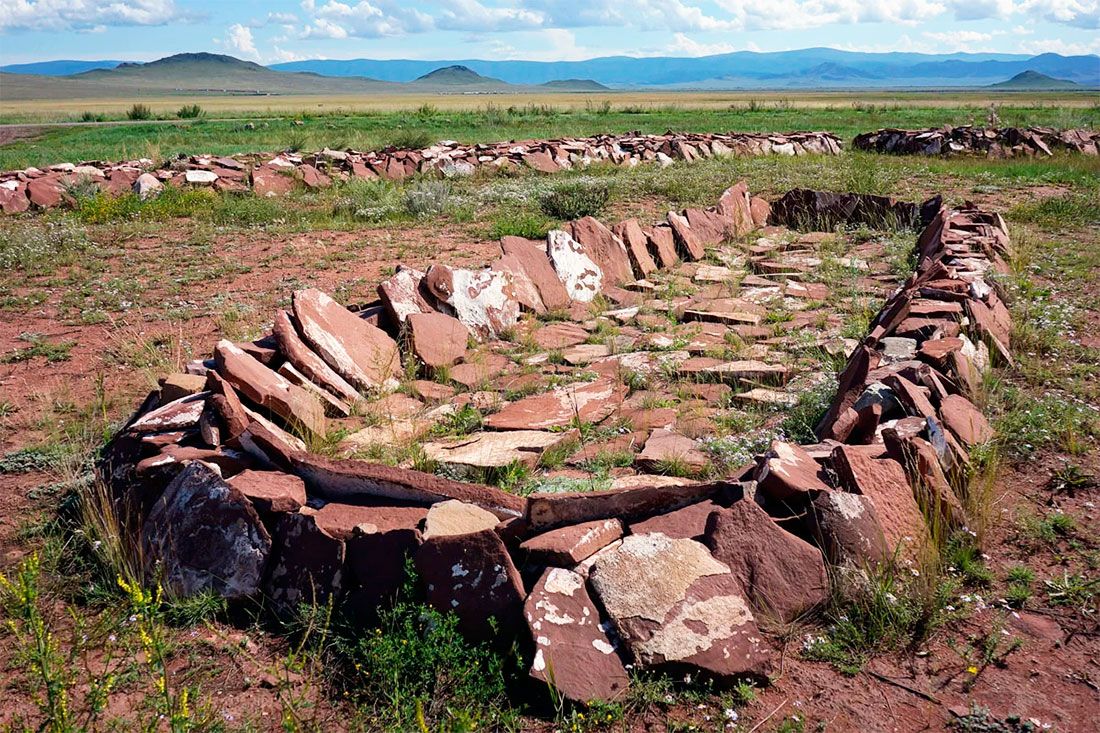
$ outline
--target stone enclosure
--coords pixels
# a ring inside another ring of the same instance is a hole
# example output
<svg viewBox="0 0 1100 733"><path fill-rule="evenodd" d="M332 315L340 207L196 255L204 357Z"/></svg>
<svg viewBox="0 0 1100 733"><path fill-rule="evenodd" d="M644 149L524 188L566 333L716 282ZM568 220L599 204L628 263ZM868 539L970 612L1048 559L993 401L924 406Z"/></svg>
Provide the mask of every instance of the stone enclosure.
<svg viewBox="0 0 1100 733"><path fill-rule="evenodd" d="M988 275L1006 271L1011 248L1005 223L995 212L945 207L938 198L917 206L880 197L796 190L771 203L751 195L744 181L731 186L711 208L671 212L658 223L573 220L540 242L505 236L500 255L484 269L402 268L379 285L377 302L343 305L318 290L297 291L289 310L276 312L270 336L251 343L219 342L212 356L164 378L104 450L97 470L119 503L137 517L149 575L178 596L210 591L231 599L265 598L279 614L331 600L366 621L400 588L410 558L429 603L458 617L463 632L474 638L524 641L532 675L577 702L615 699L630 685L625 665L709 676L722 684L744 677L766 682L778 654L761 628L792 621L827 599L830 565L909 562L932 527L964 525L969 450L991 438L990 426L972 401L991 362L1011 362L1010 317ZM776 437L762 454L740 453L729 410L793 405L817 388L834 395L810 445L785 440L773 420L760 430ZM847 240L832 228L887 224L918 230L915 271L905 277L890 271L881 242ZM834 290L847 282L881 305L865 333L846 333ZM501 489L509 472L544 471L548 480L528 495ZM837 359L839 380L824 385L820 356Z"/></svg>

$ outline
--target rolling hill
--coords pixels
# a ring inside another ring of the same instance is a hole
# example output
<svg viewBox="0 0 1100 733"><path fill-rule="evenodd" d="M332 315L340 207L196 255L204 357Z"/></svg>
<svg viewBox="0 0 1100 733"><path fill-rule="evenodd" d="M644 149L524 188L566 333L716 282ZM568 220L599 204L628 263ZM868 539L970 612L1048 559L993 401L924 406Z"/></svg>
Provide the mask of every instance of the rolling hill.
<svg viewBox="0 0 1100 733"><path fill-rule="evenodd" d="M121 63L113 68L97 68L67 75L55 76L0 72L0 86L5 100L44 100L49 99L212 94L227 95L340 94L396 93L455 93L460 92L501 93L534 92L536 87L510 84L501 80L481 75L462 65L439 66L410 82L385 81L359 76L327 76L307 71L281 71L229 56L209 53L183 53L146 63ZM553 91L590 91L595 83L587 80L571 80L554 85Z"/></svg>
<svg viewBox="0 0 1100 733"><path fill-rule="evenodd" d="M48 61L19 64L12 64L0 66L0 72L19 74L28 74L48 76L59 76L75 74L96 69L109 69L128 62L113 60L98 60L94 61L76 60L52 60Z"/></svg>
<svg viewBox="0 0 1100 733"><path fill-rule="evenodd" d="M1059 79L1034 71L1024 71L1005 81L989 85L990 89L1030 91L1042 91L1075 90L1081 89L1082 85L1063 79Z"/></svg>

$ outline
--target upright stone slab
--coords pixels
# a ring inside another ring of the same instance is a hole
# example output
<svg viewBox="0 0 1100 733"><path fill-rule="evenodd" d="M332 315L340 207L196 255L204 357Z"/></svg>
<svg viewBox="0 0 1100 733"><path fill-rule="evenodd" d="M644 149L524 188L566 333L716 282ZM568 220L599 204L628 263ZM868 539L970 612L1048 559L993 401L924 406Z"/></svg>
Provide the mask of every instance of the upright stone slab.
<svg viewBox="0 0 1100 733"><path fill-rule="evenodd" d="M420 285L425 273L413 268L401 267L388 279L378 285L377 290L379 297L390 316L393 323L402 326L410 313L429 313L435 311L434 303L430 302L421 289Z"/></svg>
<svg viewBox="0 0 1100 733"><path fill-rule="evenodd" d="M353 404L361 399L359 392L336 372L301 339L287 311L278 310L274 320L273 334L279 350L294 367L319 386L324 388L343 400Z"/></svg>
<svg viewBox="0 0 1100 733"><path fill-rule="evenodd" d="M332 536L319 527L314 516L302 513L282 514L275 527L274 534L278 550L264 585L265 592L282 612L293 612L304 606L324 606L330 597L340 593L343 583L345 551L344 542Z"/></svg>
<svg viewBox="0 0 1100 733"><path fill-rule="evenodd" d="M621 239L625 245L636 275L640 278L644 278L656 270L657 266L649 252L648 239L638 223L636 219L628 219L617 224L612 228L612 232Z"/></svg>
<svg viewBox="0 0 1100 733"><path fill-rule="evenodd" d="M583 247L572 238L566 231L552 230L548 234L547 255L569 298L574 301L591 302L601 291L604 276L601 269L586 253Z"/></svg>
<svg viewBox="0 0 1100 733"><path fill-rule="evenodd" d="M704 542L717 560L727 565L746 591L756 616L788 623L827 599L829 588L828 577L821 551L778 526L760 506L750 499L741 499L728 508L715 511L708 518Z"/></svg>
<svg viewBox="0 0 1100 733"><path fill-rule="evenodd" d="M454 612L458 618L460 630L474 637L508 639L517 631L522 621L522 611L525 593L522 581L502 540L491 528L469 534L438 536L425 541L415 553L416 569L424 586L429 603L443 613ZM495 619L496 632L489 620Z"/></svg>
<svg viewBox="0 0 1100 733"><path fill-rule="evenodd" d="M293 384L261 363L228 340L221 340L215 348L215 360L218 373L231 385L259 406L277 415L294 428L303 429L316 435L325 435L324 409L319 401L303 389Z"/></svg>
<svg viewBox="0 0 1100 733"><path fill-rule="evenodd" d="M544 572L524 604L524 613L535 647L535 653L530 670L531 676L553 686L563 697L577 703L608 702L618 699L629 686L629 677L585 587L585 579L576 573L562 568L549 568Z"/></svg>
<svg viewBox="0 0 1100 733"><path fill-rule="evenodd" d="M587 216L569 223L566 228L572 238L580 245L584 252L600 269L609 284L619 284L634 281L633 271L625 245L613 232L593 217Z"/></svg>
<svg viewBox="0 0 1100 733"><path fill-rule="evenodd" d="M686 539L671 539L660 534L628 535L618 547L601 554L590 571L589 580L625 646L639 665L666 669L676 672L698 670L725 684L739 678L764 679L771 669L770 652L757 628L740 583L701 543Z"/></svg>
<svg viewBox="0 0 1100 733"><path fill-rule="evenodd" d="M511 277L516 298L523 310L543 315L547 310L535 283L528 274L524 262L514 255L505 255L490 263L490 268L495 271L506 273Z"/></svg>
<svg viewBox="0 0 1100 733"><path fill-rule="evenodd" d="M670 210L667 215L667 220L681 252L685 254L689 260L699 260L704 258L706 254L704 246L690 226L687 218Z"/></svg>
<svg viewBox="0 0 1100 733"><path fill-rule="evenodd" d="M153 506L143 526L141 537L147 576L161 580L170 596L189 597L208 591L229 599L251 597L257 590L264 573L271 547L271 538L252 505L242 493L228 484L206 464L196 460L185 467L168 486Z"/></svg>
<svg viewBox="0 0 1100 733"><path fill-rule="evenodd" d="M437 264L428 269L422 284L439 302L447 305L457 319L473 333L483 340L498 338L503 332L517 323L519 316L519 305L511 279L508 273L490 270L472 271Z"/></svg>
<svg viewBox="0 0 1100 733"><path fill-rule="evenodd" d="M366 322L319 290L310 289L295 292L293 302L295 315L305 340L340 376L359 389L366 390L377 388L401 374L401 363L397 343L384 332Z"/></svg>
<svg viewBox="0 0 1100 733"><path fill-rule="evenodd" d="M536 288L542 303L547 310L558 310L568 308L570 299L561 280L555 272L545 251L529 240L513 236L506 236L501 239L501 247L505 256L515 258L519 263Z"/></svg>
<svg viewBox="0 0 1100 733"><path fill-rule="evenodd" d="M413 313L408 316L407 323L409 338L409 345L413 354L426 366L433 369L450 366L458 362L465 353L469 334L464 325L457 319L445 314L437 313Z"/></svg>
<svg viewBox="0 0 1100 733"><path fill-rule="evenodd" d="M925 523L904 470L900 463L888 457L875 457L883 454L883 446L855 446L839 445L834 449L832 457L833 468L842 484L849 490L863 495L871 500L884 533L884 538L891 551L901 546L911 549L918 547L925 533Z"/></svg>

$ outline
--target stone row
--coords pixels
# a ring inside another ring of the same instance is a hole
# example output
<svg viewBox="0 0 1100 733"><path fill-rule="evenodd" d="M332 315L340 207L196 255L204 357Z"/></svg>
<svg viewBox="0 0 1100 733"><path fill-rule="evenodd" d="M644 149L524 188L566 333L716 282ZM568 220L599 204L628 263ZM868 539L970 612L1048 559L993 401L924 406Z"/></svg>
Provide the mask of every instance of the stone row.
<svg viewBox="0 0 1100 733"><path fill-rule="evenodd" d="M884 153L936 156L964 153L978 153L994 157L1033 156L1037 155L1050 156L1055 148L1095 156L1100 154L1100 132L1081 129L1056 130L1048 127L1018 127L985 128L968 125L955 127L948 125L943 127L912 130L887 128L860 134L853 139L854 148Z"/></svg>
<svg viewBox="0 0 1100 733"><path fill-rule="evenodd" d="M546 173L604 163L627 167L650 162L665 166L678 159L690 162L706 157L771 155L840 154L840 140L828 132L756 133L667 133L660 135L627 134L467 145L444 140L421 150L386 148L379 151L323 150L313 154L285 152L274 154L257 153L231 156L194 155L159 164L147 158L115 163L96 161L54 164L45 169L31 168L0 173L0 208L5 214L49 208L73 202L68 187L85 180L112 196L133 192L144 198L154 195L165 186L202 187L267 196L283 195L297 188L316 189L331 186L334 180L365 179L400 180L419 173L446 177L467 176L486 166L494 170L517 167Z"/></svg>
<svg viewBox="0 0 1100 733"><path fill-rule="evenodd" d="M760 620L788 623L828 597L826 561L862 563L912 557L931 522L966 522L954 479L966 469L969 448L992 438L990 428L971 401L991 357L1010 359L1008 313L984 276L1004 269L1010 243L1001 217L977 211L938 209L920 237L918 269L886 304L848 360L833 404L818 429L821 442L810 447L777 442L754 465L710 484L643 475L608 491L514 495L496 488L361 460L328 458L309 452L307 443L325 434L326 413L339 414L363 392L388 389L401 371L402 352L431 368L452 366L468 339L489 339L516 324L520 308L556 310L627 292L668 258L700 258L715 244L767 221L767 202L751 198L743 182L729 188L714 208L674 212L652 228L625 221L610 228L588 217L550 233L544 243L505 238L500 259L480 272L435 265L422 272L404 268L379 286L380 302L352 312L314 289L295 293L291 311L278 313L272 338L251 344L218 343L213 360L189 365L194 373L167 378L108 446L97 469L121 499L140 509L147 569L177 595L211 591L233 599L263 594L282 612L337 597L360 619L370 619L401 585L406 559L412 558L429 603L456 615L465 634L497 641L526 638L532 674L576 702L617 699L629 685L625 665L704 674L722 683L747 677L765 682L779 655L759 629ZM537 441L575 420L598 422L610 414L626 389L610 372L601 377L518 400L486 419L496 449L517 455L546 446ZM736 381L760 364L707 364Z"/></svg>

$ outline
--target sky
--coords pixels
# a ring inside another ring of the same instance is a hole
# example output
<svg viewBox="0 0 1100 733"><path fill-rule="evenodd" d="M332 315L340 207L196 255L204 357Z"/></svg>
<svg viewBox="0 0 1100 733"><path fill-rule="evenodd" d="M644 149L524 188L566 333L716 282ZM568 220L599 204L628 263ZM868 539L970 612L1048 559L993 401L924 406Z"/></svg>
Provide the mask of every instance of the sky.
<svg viewBox="0 0 1100 733"><path fill-rule="evenodd" d="M429 2L385 0L0 0L0 64L67 58L148 61L176 53L204 51L227 54L265 64L313 58L360 58L576 60L609 55L654 56L698 56L742 50L775 51L821 46L858 51L896 51L934 53L972 52L1100 54L1100 0L579 0L436 0Z"/></svg>

